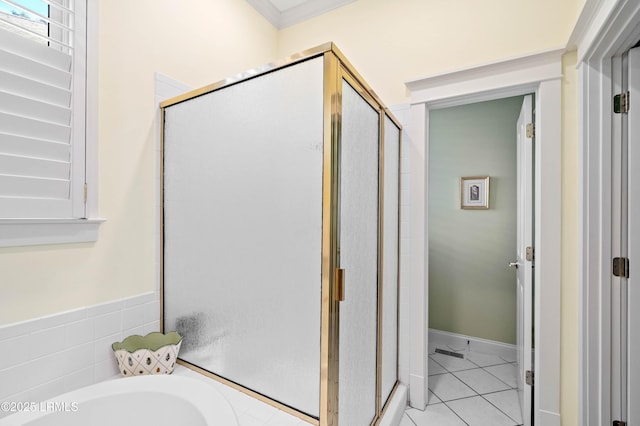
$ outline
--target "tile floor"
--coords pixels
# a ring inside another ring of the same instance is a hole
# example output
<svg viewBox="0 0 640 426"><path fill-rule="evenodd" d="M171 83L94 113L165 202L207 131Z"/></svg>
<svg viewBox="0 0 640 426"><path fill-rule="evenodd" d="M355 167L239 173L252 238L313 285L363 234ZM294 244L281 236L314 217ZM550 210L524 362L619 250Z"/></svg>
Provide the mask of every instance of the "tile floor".
<svg viewBox="0 0 640 426"><path fill-rule="evenodd" d="M498 356L464 351L464 359L454 357L434 352L436 347L448 350L452 349L441 345L434 345L430 347L429 361L429 398L427 408L423 411L408 407L399 426L514 426L523 424L518 397L515 360L502 358Z"/></svg>

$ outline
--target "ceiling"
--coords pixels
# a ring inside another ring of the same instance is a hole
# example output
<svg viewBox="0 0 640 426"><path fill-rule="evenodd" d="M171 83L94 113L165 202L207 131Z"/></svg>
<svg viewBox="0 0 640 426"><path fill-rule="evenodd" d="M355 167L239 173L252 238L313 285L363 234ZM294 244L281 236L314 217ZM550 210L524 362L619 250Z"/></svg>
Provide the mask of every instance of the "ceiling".
<svg viewBox="0 0 640 426"><path fill-rule="evenodd" d="M282 29L327 12L353 2L357 0L246 0L250 4L277 28Z"/></svg>

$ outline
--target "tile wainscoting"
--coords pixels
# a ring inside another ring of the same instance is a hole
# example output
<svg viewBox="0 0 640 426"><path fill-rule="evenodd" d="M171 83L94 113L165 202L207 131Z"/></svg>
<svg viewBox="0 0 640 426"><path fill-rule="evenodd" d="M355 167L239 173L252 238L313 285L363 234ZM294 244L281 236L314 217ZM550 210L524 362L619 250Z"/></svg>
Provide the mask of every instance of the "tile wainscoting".
<svg viewBox="0 0 640 426"><path fill-rule="evenodd" d="M111 344L133 334L143 335L153 331L159 331L159 293L153 292L141 295L0 327L0 401L28 402L45 400L59 394L105 380L119 375ZM12 413L0 412L0 418Z"/></svg>

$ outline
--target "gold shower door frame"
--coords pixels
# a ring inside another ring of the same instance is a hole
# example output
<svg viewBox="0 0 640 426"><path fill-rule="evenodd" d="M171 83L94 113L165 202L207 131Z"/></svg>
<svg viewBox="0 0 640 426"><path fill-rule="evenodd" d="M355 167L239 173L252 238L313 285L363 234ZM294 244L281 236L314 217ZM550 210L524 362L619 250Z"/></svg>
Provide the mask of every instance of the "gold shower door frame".
<svg viewBox="0 0 640 426"><path fill-rule="evenodd" d="M339 242L340 182L340 157L342 114L342 81L344 80L362 96L379 115L378 163L379 167L378 192L378 296L376 360L376 414L370 425L378 425L398 386L398 371L396 362L396 382L387 400L382 402L382 350L383 266L382 257L384 244L383 237L384 211L384 135L385 117L389 118L401 131L400 124L333 43L327 43L288 58L189 92L161 103L161 129L160 194L164 195L164 112L167 107L309 59L324 56L323 178L322 225L321 306L320 404L319 419L313 417L179 358L178 363L317 426L338 426L340 298L344 291L340 287L338 246ZM160 201L161 216L160 281L160 326L164 333L164 196ZM400 215L398 215L398 285L400 278L399 264L400 228ZM400 139L398 153L398 165L400 165L402 145ZM400 201L400 170L398 170L398 201ZM398 346L399 330L396 330L396 360Z"/></svg>

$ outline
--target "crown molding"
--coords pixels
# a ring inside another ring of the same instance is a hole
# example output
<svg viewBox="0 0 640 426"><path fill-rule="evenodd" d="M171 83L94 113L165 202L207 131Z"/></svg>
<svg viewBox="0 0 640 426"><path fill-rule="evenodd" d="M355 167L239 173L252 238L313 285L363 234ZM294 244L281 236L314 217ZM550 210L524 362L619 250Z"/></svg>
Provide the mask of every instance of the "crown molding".
<svg viewBox="0 0 640 426"><path fill-rule="evenodd" d="M279 29L285 28L315 17L353 2L357 0L309 0L299 5L281 12L268 0L246 0L251 5L273 25Z"/></svg>

